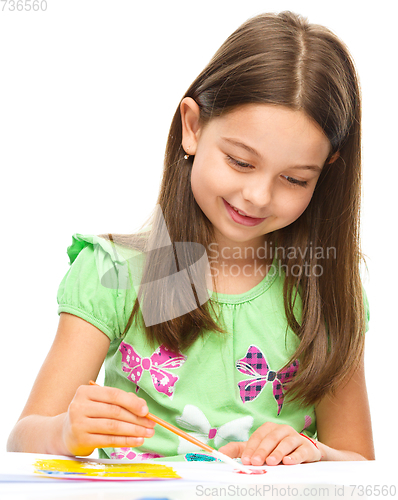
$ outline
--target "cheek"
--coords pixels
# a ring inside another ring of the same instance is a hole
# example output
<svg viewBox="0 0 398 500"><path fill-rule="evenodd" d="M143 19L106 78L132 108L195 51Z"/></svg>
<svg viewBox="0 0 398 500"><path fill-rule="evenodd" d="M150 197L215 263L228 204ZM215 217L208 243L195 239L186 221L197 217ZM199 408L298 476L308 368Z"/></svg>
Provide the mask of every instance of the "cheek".
<svg viewBox="0 0 398 500"><path fill-rule="evenodd" d="M225 183L225 176L223 176L222 168L209 158L204 157L201 155L196 155L193 163L191 175L191 185L192 191L195 197L202 197L211 194L216 194L222 191L222 188Z"/></svg>
<svg viewBox="0 0 398 500"><path fill-rule="evenodd" d="M307 193L300 196L296 195L287 200L285 198L284 202L280 206L280 213L287 219L292 222L299 218L306 209L311 201L312 195L312 190L308 195Z"/></svg>
<svg viewBox="0 0 398 500"><path fill-rule="evenodd" d="M208 201L211 197L211 186L209 182L209 177L198 158L195 158L191 173L191 186L192 192L197 204L198 204L202 211L206 214L209 201Z"/></svg>
<svg viewBox="0 0 398 500"><path fill-rule="evenodd" d="M191 176L191 188L195 198L198 201L202 194L206 189L206 179L201 168L200 164L195 159L194 164L192 167Z"/></svg>

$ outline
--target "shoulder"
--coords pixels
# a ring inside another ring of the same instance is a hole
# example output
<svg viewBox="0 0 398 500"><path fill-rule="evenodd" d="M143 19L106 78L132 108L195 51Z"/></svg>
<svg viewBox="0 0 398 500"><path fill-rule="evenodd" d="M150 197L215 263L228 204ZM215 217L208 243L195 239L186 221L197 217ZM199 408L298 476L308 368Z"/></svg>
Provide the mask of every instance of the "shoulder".
<svg viewBox="0 0 398 500"><path fill-rule="evenodd" d="M84 319L103 331L112 340L123 331L128 319L128 311L133 307L136 296L136 280L139 275L139 265L134 261L134 257L140 255L139 251L117 245L108 239L96 235L75 233L72 237L72 243L67 249L69 260L69 267L60 284L57 293L58 313L67 312Z"/></svg>
<svg viewBox="0 0 398 500"><path fill-rule="evenodd" d="M99 235L75 233L72 237L72 244L67 248L67 252L69 259L69 263L75 272L79 269L84 274L86 279L91 278L99 281L102 286L113 289L126 289L131 288L132 282L135 282L140 273L140 265L142 262L143 253L136 249L114 243L111 239Z"/></svg>

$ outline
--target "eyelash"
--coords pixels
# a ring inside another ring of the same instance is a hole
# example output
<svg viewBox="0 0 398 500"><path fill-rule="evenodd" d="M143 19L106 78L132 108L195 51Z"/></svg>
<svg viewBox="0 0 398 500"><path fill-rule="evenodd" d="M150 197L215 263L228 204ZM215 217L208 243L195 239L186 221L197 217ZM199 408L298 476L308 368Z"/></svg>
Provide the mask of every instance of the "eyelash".
<svg viewBox="0 0 398 500"><path fill-rule="evenodd" d="M247 163L241 162L235 159L228 155L226 155L227 160L235 166L237 166L244 169L250 169L254 168L253 166ZM293 179L287 181L294 187L299 186L303 187L307 187L308 183L308 181L300 181L291 177L287 176L286 175L286 179Z"/></svg>

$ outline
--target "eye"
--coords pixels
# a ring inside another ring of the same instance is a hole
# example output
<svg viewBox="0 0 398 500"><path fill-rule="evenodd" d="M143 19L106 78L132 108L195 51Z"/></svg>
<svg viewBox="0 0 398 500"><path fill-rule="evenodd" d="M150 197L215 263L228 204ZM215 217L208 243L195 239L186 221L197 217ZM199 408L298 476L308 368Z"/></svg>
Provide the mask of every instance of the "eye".
<svg viewBox="0 0 398 500"><path fill-rule="evenodd" d="M292 184L298 186L307 187L308 183L308 181L300 181L291 177L287 176L284 178L289 179L291 179L287 181L291 183Z"/></svg>
<svg viewBox="0 0 398 500"><path fill-rule="evenodd" d="M236 167L237 167L243 170L251 170L255 168L251 165L247 163L239 161L228 155L226 155L227 161ZM287 180L292 186L293 187L301 186L302 187L307 187L308 183L308 181L301 181L294 178L288 176L284 176Z"/></svg>
<svg viewBox="0 0 398 500"><path fill-rule="evenodd" d="M237 166L243 169L252 169L255 168L251 165L247 163L239 161L235 159L228 155L226 155L227 160L235 166Z"/></svg>

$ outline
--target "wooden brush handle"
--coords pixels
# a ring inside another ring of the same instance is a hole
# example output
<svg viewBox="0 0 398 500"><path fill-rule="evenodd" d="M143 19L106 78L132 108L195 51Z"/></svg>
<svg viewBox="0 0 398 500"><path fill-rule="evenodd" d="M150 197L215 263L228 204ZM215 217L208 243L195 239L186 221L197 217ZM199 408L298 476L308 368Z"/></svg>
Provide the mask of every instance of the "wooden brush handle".
<svg viewBox="0 0 398 500"><path fill-rule="evenodd" d="M167 429L177 435L185 439L193 444L210 453L213 453L213 448L196 439L185 432L154 415L149 412L145 417L153 421Z"/></svg>
<svg viewBox="0 0 398 500"><path fill-rule="evenodd" d="M144 416L158 424L177 435L206 451L213 454L214 449L186 433L178 428L156 416L150 413ZM94 381L90 380L89 385L98 385Z"/></svg>

